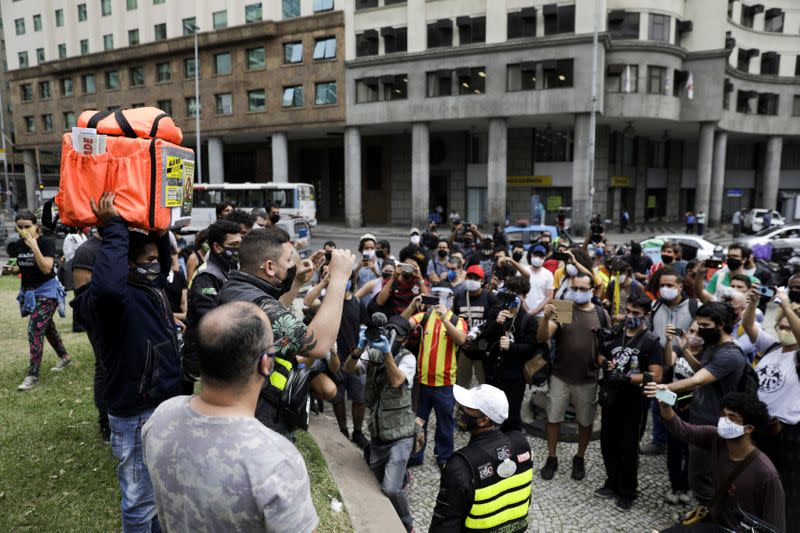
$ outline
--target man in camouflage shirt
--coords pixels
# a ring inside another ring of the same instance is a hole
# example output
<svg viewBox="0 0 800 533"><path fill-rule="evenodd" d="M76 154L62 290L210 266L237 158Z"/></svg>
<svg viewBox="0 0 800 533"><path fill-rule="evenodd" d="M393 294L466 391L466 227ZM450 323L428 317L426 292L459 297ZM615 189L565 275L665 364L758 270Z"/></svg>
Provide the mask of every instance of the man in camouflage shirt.
<svg viewBox="0 0 800 533"><path fill-rule="evenodd" d="M273 341L271 327L256 305L246 302L235 302L210 311L200 323L197 338L197 351L203 387L198 396L178 396L161 404L145 425L142 432L145 462L153 483L160 522L165 531L211 532L215 531L308 533L316 530L318 519L311 498L309 477L302 457L289 441L264 426L253 417L261 388L272 369Z"/></svg>

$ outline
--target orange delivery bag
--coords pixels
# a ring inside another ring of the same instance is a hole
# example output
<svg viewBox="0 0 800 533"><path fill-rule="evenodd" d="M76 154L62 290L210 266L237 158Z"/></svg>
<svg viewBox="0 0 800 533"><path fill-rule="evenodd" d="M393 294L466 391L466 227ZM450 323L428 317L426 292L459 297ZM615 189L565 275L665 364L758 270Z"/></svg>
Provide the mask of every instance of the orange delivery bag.
<svg viewBox="0 0 800 533"><path fill-rule="evenodd" d="M137 108L113 112L84 111L79 118L79 128L63 135L60 171L60 188L55 200L59 209L60 223L74 227L95 226L98 222L91 208L90 199L98 200L105 191L115 192L115 206L121 217L134 227L146 230L160 230L185 226L190 222L195 159L193 150L177 145L182 139L182 132L165 113L155 108ZM105 135L105 150L100 153L93 152L93 144L101 140L86 128L94 128L99 136ZM77 135L80 146L86 149L76 150L72 140Z"/></svg>

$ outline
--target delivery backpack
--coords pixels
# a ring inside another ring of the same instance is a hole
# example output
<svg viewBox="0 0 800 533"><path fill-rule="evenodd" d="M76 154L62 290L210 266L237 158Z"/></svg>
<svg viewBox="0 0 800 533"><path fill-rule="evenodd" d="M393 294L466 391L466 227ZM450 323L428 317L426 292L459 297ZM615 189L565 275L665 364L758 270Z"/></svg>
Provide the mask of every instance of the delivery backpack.
<svg viewBox="0 0 800 533"><path fill-rule="evenodd" d="M95 128L97 135L104 135L105 150L101 153L93 153L93 143L104 144L89 131L74 130L63 135L60 171L60 190L55 199L62 224L74 227L95 226L98 222L91 208L90 199L97 201L105 191L116 193L115 206L121 217L133 227L148 230L160 230L184 226L190 222L195 162L193 150L179 146L182 139L182 132L168 115L157 108L145 107L119 111L83 111L78 120L78 128ZM73 140L82 148L76 151Z"/></svg>

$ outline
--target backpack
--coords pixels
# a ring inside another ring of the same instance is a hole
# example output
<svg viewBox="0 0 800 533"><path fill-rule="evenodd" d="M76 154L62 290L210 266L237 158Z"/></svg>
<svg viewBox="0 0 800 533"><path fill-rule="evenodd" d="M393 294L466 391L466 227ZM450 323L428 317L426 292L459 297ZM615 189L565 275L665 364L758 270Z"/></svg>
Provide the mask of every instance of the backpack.
<svg viewBox="0 0 800 533"><path fill-rule="evenodd" d="M697 298L688 298L690 315L694 318L699 308L699 304ZM661 308L664 303L661 299L657 299L652 303L651 310L651 317Z"/></svg>
<svg viewBox="0 0 800 533"><path fill-rule="evenodd" d="M740 353L745 364L744 369L736 386L736 391L748 394L756 397L759 389L759 380L754 368L749 362L747 357L739 346L734 342L731 343Z"/></svg>

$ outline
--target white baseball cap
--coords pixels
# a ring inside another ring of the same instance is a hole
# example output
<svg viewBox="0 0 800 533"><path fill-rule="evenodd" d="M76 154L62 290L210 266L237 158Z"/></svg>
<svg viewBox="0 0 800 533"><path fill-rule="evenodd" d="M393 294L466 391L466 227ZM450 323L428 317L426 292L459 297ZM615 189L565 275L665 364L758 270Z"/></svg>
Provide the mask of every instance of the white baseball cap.
<svg viewBox="0 0 800 533"><path fill-rule="evenodd" d="M491 420L497 424L502 424L508 417L509 406L507 398L503 391L491 385L484 384L468 389L454 384L453 392L457 403L465 407L478 410Z"/></svg>

